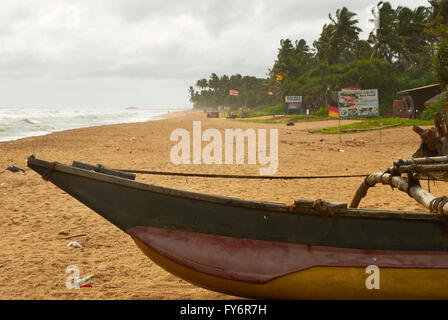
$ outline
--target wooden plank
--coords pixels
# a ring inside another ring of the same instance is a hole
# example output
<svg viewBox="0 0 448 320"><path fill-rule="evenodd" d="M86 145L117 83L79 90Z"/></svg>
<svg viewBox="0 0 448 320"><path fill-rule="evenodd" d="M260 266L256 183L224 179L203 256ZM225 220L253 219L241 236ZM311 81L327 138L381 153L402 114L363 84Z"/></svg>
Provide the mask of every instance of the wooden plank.
<svg viewBox="0 0 448 320"><path fill-rule="evenodd" d="M95 166L90 164L84 163L78 161L74 161L72 165L74 167L83 169L88 170L93 170L93 171L102 173L127 179L134 180L135 180L136 176L135 174L128 173L116 170L109 169L105 167L101 166Z"/></svg>

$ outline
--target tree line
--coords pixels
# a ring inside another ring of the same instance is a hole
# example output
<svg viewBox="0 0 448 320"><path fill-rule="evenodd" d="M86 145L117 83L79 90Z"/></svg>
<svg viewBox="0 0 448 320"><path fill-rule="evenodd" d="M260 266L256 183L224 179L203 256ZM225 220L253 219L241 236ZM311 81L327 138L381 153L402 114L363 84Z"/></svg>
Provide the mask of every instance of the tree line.
<svg viewBox="0 0 448 320"><path fill-rule="evenodd" d="M420 6L414 9L403 6L393 7L390 3L381 1L372 10L372 22L376 26L365 40L359 38L361 30L356 13L345 7L338 9L334 15L328 14L329 21L323 26L319 37L311 46L303 39L295 40L281 39L277 56L265 79L242 75L220 76L212 73L209 79L198 80L195 85L189 88L190 100L197 109L227 105L233 107L254 107L266 105L274 105L282 103L285 95L302 95L306 106L317 108L336 102L335 93L342 88L352 87L379 90L380 110L383 115L390 115L392 111L392 103L397 91L438 82L448 84L448 0L429 0L429 6ZM240 91L238 96L228 95L231 89ZM283 77L280 82L278 76Z"/></svg>

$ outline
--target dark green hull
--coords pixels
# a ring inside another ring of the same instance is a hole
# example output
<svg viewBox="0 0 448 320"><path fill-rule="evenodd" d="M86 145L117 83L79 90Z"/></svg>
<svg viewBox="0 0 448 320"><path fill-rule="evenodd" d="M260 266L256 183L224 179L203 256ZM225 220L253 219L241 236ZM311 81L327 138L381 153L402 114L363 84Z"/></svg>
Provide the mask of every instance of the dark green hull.
<svg viewBox="0 0 448 320"><path fill-rule="evenodd" d="M354 209L335 209L335 214L330 217L323 216L311 208L293 208L283 204L248 201L238 199L206 195L160 187L58 164L48 177L50 181L124 231L137 226L145 226L240 238L319 246L373 250L407 250L448 251L448 237L445 232L445 227L436 215L428 213L397 212ZM29 157L28 166L41 175L45 173L52 163Z"/></svg>

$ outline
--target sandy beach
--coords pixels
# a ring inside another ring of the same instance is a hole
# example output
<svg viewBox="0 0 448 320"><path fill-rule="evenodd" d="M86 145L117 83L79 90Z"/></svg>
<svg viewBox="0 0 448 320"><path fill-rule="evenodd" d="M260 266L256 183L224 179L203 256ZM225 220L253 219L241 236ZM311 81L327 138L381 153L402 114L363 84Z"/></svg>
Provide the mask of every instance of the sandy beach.
<svg viewBox="0 0 448 320"><path fill-rule="evenodd" d="M224 119L207 119L204 113L176 113L157 121L86 128L66 131L7 142L0 142L0 229L0 299L232 299L236 298L196 287L166 272L151 261L140 251L129 236L89 209L26 167L26 158L32 154L41 159L69 164L74 160L115 168L164 171L259 175L259 165L173 165L170 160L170 150L176 144L168 139L175 128L184 128L191 132L193 120L202 120L202 129L215 128L222 132L227 128L279 128L279 162L277 175L317 175L366 174L387 169L395 159L410 157L419 146L420 140L410 127L384 130L380 144L378 131L345 135L341 146L337 135L312 134L301 130L338 125L336 120L307 122L288 127L284 124L263 124L233 121ZM278 202L289 204L298 199L323 199L339 202L349 202L363 178L324 180L243 180L137 175L138 181L191 191L255 200ZM376 186L361 203L361 207L367 208L418 211L427 211L404 193L385 186ZM66 268L69 264L78 266L81 275L94 274L98 278L92 287L69 291L66 287ZM437 196L448 194L448 186L440 182L431 185L431 192ZM25 173L3 170L12 165L25 169ZM66 247L70 241L79 241L85 248Z"/></svg>

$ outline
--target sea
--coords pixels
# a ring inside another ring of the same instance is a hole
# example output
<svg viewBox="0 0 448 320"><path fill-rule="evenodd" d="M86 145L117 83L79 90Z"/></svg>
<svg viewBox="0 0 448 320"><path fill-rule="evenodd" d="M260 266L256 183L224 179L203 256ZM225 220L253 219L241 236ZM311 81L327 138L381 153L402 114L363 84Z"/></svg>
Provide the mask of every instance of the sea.
<svg viewBox="0 0 448 320"><path fill-rule="evenodd" d="M189 110L184 107L131 107L98 108L82 107L72 108L64 107L0 107L0 141L9 141L32 136L38 136L65 130L111 124L142 122L160 119L168 113Z"/></svg>

